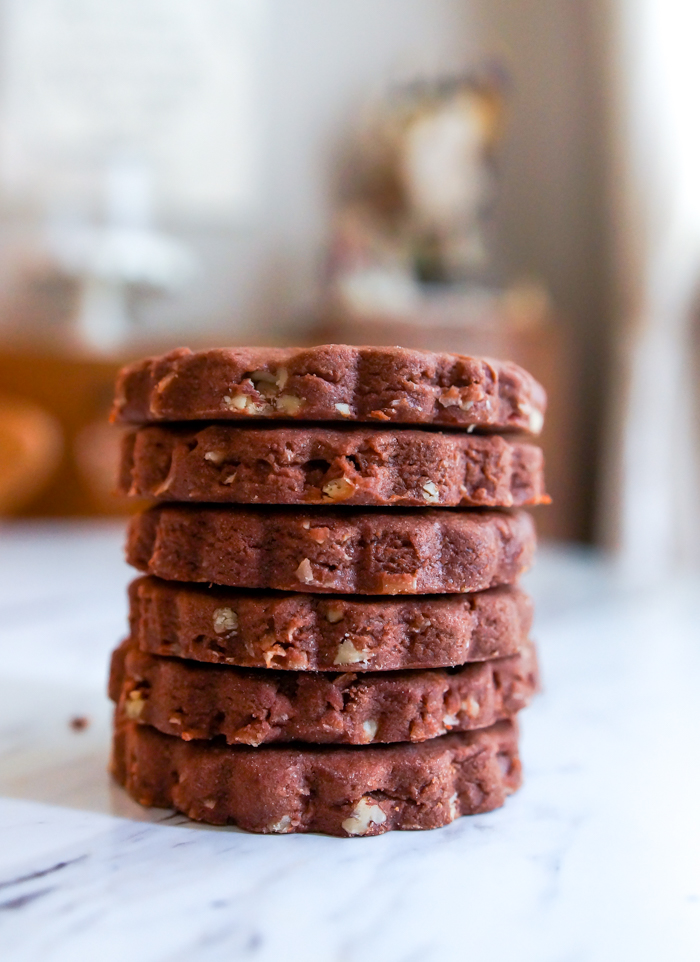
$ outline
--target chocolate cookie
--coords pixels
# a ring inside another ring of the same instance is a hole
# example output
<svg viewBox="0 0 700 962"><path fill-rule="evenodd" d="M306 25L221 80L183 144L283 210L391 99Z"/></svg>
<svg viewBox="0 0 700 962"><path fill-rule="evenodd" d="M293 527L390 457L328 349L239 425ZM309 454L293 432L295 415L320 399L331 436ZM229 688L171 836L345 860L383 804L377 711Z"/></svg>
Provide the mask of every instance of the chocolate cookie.
<svg viewBox="0 0 700 962"><path fill-rule="evenodd" d="M542 386L516 364L443 353L435 353L391 347L356 347L329 345L302 349L260 348L223 348L194 352L184 347L159 357L142 360L123 369L118 377L112 420L135 422L270 418L440 424L466 428L475 427L491 430L524 430L537 435L542 428L546 399Z"/></svg>
<svg viewBox="0 0 700 962"><path fill-rule="evenodd" d="M419 669L450 666L517 654L528 635L532 620L532 602L519 588L503 586L472 594L381 599L242 591L212 587L183 585L146 577L134 580L129 588L131 635L142 651L209 662L250 667L318 671Z"/></svg>
<svg viewBox="0 0 700 962"><path fill-rule="evenodd" d="M534 646L527 642L519 655L447 669L357 674L350 671L330 674L224 667L155 656L141 652L133 641L127 640L113 653L109 689L110 696L125 716L186 740L223 738L227 743L256 746L264 743L301 741L306 743L357 744L424 741L449 732L485 728L520 711L529 701L537 687L537 669Z"/></svg>
<svg viewBox="0 0 700 962"><path fill-rule="evenodd" d="M432 510L418 509L387 512L327 509L252 508L172 505L154 507L131 518L127 543L127 560L138 569L168 580L299 591L374 594L409 594L467 592L515 582L531 562L535 544L534 523L526 512Z"/></svg>
<svg viewBox="0 0 700 962"><path fill-rule="evenodd" d="M218 424L192 428L181 426L146 426L124 437L119 484L120 493L176 501L281 504L332 504L422 507L426 505L504 507L549 503L544 487L542 451L535 445L509 441L498 435L480 436L405 429L381 431L370 428L343 430L318 427L269 427Z"/></svg>
<svg viewBox="0 0 700 962"><path fill-rule="evenodd" d="M232 747L206 742L188 742L121 718L116 724L112 760L113 775L141 805L176 808L194 819L214 824L234 823L245 829L264 833L319 832L342 836L378 835L393 829L428 829L448 824L458 816L489 811L502 805L508 795L519 787L521 778L516 725L508 721L477 731L445 735L425 742L377 746Z"/></svg>

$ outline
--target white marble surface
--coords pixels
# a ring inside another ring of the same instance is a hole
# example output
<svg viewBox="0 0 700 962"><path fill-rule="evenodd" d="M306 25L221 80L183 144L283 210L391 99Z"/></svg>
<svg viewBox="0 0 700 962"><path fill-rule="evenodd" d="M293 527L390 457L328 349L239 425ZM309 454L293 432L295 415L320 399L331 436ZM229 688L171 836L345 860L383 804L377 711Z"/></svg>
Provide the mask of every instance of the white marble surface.
<svg viewBox="0 0 700 962"><path fill-rule="evenodd" d="M544 551L530 584L539 602L538 631L546 690L523 717L524 788L500 811L456 822L438 831L343 840L312 836L255 837L232 829L206 829L164 811L144 812L110 784L106 774L110 709L103 693L108 652L124 631L126 568L122 561L117 527L22 525L0 528L0 955L11 962L215 962L234 959L339 962L487 959L491 962L696 962L700 957L700 637L700 582L691 579L641 595L623 593L606 567L585 553ZM68 722L81 714L91 719L86 731L74 732Z"/></svg>

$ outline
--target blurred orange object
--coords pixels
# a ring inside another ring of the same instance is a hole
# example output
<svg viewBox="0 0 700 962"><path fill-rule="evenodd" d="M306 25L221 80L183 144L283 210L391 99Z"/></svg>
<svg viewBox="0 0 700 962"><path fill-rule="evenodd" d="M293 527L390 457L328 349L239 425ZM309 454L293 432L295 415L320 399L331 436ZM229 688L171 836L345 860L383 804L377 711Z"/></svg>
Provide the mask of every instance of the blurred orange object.
<svg viewBox="0 0 700 962"><path fill-rule="evenodd" d="M22 482L23 497L12 502L12 510L25 516L65 516L126 513L133 509L127 501L112 494L116 481L116 467L121 437L119 430L109 429L107 419L116 373L125 359L51 355L37 352L0 350L0 392L18 398L28 408L41 411L63 438L63 443L55 450L50 484ZM10 455L2 452L3 474ZM0 430L4 433L8 430L3 412ZM2 504L0 510L11 510Z"/></svg>
<svg viewBox="0 0 700 962"><path fill-rule="evenodd" d="M0 514L5 515L15 512L29 502L48 485L60 462L63 446L63 436L58 420L38 405L10 396L0 397Z"/></svg>

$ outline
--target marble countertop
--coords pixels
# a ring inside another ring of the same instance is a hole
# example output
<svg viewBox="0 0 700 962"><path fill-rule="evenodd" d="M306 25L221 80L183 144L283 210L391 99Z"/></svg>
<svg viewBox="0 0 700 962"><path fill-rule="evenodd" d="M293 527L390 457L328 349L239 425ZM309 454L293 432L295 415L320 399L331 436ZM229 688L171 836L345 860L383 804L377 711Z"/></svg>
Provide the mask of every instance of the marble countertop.
<svg viewBox="0 0 700 962"><path fill-rule="evenodd" d="M0 528L0 955L9 962L204 962L238 959L319 962L426 962L475 958L497 962L696 962L700 957L700 579L687 578L648 592L623 592L609 566L585 551L544 549L529 582L538 604L536 628L546 689L522 718L525 785L499 812L459 820L442 830L346 840L312 836L254 836L232 829L205 829L163 810L143 811L110 782L106 773L111 713L104 692L107 654L125 631L125 585L130 576L121 556L122 531L113 525L23 524ZM90 721L82 731L70 726L77 717Z"/></svg>

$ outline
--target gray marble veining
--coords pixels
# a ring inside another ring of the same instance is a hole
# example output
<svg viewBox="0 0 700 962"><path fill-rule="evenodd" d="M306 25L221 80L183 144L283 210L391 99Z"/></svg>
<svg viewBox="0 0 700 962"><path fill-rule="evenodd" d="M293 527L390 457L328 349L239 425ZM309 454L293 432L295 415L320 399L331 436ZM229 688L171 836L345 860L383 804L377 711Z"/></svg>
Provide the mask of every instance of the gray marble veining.
<svg viewBox="0 0 700 962"><path fill-rule="evenodd" d="M624 595L600 561L582 552L544 551L531 583L540 605L538 626L545 690L522 718L526 786L499 811L458 821L438 831L343 840L312 836L252 836L233 829L202 828L171 812L142 810L108 780L109 707L103 692L107 654L124 631L126 570L120 556L121 531L111 526L5 526L0 546L0 956L12 962L215 962L234 959L339 962L487 959L491 962L696 962L700 957L700 711L699 582L690 578L647 595ZM87 730L75 732L68 722L77 715L90 718Z"/></svg>

